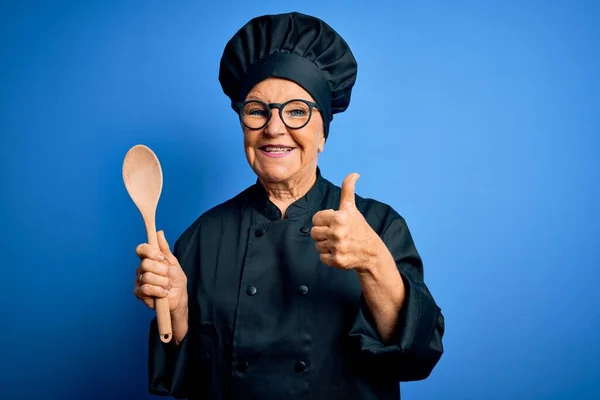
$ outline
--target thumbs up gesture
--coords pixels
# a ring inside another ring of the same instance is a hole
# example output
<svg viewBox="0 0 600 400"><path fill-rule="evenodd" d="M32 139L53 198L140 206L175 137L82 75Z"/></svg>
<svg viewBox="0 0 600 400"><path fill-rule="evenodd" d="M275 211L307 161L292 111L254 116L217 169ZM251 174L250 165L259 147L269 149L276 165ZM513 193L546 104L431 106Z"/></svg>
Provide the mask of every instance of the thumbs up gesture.
<svg viewBox="0 0 600 400"><path fill-rule="evenodd" d="M344 179L341 192L340 205L338 210L323 210L316 213L312 218L313 225L311 236L315 241L315 245L321 260L324 264L334 267L344 269L368 270L374 263L377 256L377 250L383 242L370 226L355 205L355 184L360 175L352 173Z"/></svg>

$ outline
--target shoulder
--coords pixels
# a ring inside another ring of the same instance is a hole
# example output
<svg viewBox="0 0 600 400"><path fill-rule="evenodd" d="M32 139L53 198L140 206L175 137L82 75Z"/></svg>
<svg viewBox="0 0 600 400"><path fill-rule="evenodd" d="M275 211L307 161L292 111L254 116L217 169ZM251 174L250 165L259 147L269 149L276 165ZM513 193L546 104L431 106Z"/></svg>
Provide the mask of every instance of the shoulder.
<svg viewBox="0 0 600 400"><path fill-rule="evenodd" d="M416 248L411 232L405 219L394 207L384 201L368 197L364 197L355 193L355 201L356 207L371 227L381 238L393 255L397 256L402 255L403 258L412 257L417 266L420 262L420 256ZM341 195L341 187L330 183L329 191L331 199L337 209L339 202Z"/></svg>
<svg viewBox="0 0 600 400"><path fill-rule="evenodd" d="M193 242L195 243L201 230L207 227L210 229L214 227L222 226L226 218L235 218L235 212L241 212L249 196L252 186L250 186L235 196L207 210L197 217L182 233L177 240L175 245L176 251L180 254L184 254Z"/></svg>
<svg viewBox="0 0 600 400"><path fill-rule="evenodd" d="M355 203L358 210L362 213L365 218L375 230L380 232L392 224L406 226L406 222L403 216L387 202L381 200L368 197L364 197L355 193ZM338 205L341 197L341 187L332 183L326 179L324 180L328 188L330 200L326 203Z"/></svg>
<svg viewBox="0 0 600 400"><path fill-rule="evenodd" d="M390 205L385 202L371 198L367 198L356 195L355 198L357 208L363 215L367 221L378 234L382 236L387 233L388 234L392 231L396 232L406 230L408 229L406 221L403 216Z"/></svg>

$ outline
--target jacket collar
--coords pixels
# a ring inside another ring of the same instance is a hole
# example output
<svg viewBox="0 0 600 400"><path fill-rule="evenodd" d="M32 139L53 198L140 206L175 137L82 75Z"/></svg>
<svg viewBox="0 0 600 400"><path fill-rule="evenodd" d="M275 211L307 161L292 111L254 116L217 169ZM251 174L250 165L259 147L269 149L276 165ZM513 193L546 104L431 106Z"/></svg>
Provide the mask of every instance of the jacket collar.
<svg viewBox="0 0 600 400"><path fill-rule="evenodd" d="M303 196L290 205L286 211L286 218L292 220L302 216L307 213L314 213L320 209L327 190L327 181L323 178L319 167L316 168L316 181L309 191ZM251 200L257 211L266 217L271 220L280 220L282 216L281 212L277 206L268 198L268 195L262 184L257 179L251 190Z"/></svg>

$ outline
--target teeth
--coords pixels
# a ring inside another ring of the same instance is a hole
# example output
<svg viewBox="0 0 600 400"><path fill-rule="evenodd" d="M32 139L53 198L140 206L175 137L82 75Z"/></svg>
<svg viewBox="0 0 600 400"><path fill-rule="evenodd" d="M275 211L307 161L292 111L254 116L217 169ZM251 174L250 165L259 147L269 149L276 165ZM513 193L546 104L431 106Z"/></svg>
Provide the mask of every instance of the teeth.
<svg viewBox="0 0 600 400"><path fill-rule="evenodd" d="M264 148L266 152L281 153L287 152L291 150L292 149L288 148L275 147L268 146Z"/></svg>

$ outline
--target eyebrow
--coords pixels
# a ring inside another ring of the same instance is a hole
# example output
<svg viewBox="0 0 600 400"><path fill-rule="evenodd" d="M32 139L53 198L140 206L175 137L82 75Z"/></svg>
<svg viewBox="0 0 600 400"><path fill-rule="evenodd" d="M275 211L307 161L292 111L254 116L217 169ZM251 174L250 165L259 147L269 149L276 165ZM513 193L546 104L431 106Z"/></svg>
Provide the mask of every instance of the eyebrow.
<svg viewBox="0 0 600 400"><path fill-rule="evenodd" d="M249 95L248 94L247 99L252 100L262 100L261 98L255 95Z"/></svg>
<svg viewBox="0 0 600 400"><path fill-rule="evenodd" d="M306 100L314 102L314 100L312 100L310 96L296 95L298 96L288 96L288 100L291 99L306 99ZM266 103L270 103L269 101L263 100L265 99L256 95L248 95L246 99L249 100L257 100L262 101Z"/></svg>

